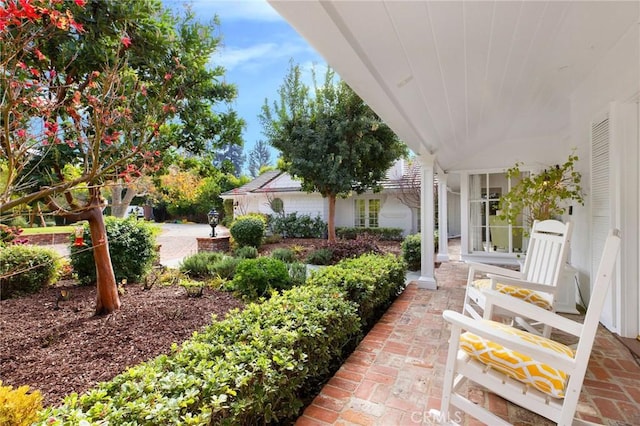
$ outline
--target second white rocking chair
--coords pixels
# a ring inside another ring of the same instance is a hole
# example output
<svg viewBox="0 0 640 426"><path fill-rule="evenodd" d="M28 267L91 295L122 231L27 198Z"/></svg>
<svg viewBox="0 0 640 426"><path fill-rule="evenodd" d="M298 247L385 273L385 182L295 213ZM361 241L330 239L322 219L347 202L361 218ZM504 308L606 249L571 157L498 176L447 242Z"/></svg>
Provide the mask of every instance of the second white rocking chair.
<svg viewBox="0 0 640 426"><path fill-rule="evenodd" d="M477 319L482 317L482 312L485 308L485 290L489 289L508 294L549 310L554 311L559 280L568 256L572 226L571 222L563 223L556 220L535 221L531 231L524 265L521 271L516 271L492 265L477 263L469 263L469 272L463 308L463 313ZM551 329L548 325L541 330L534 327L531 323L524 320L519 315L513 319L527 331L549 337Z"/></svg>

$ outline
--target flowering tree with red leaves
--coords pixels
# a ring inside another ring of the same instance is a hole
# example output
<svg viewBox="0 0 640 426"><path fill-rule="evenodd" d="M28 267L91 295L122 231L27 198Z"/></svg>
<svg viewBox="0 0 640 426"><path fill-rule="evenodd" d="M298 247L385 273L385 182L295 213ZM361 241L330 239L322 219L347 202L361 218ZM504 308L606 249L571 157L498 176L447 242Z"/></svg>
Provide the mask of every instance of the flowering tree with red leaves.
<svg viewBox="0 0 640 426"><path fill-rule="evenodd" d="M90 228L97 274L97 293L96 314L106 314L117 310L120 305L102 213L106 203L100 190L109 182L126 182L158 168L161 152L173 145L195 149L218 130L215 125L222 120L212 112L212 102L232 100L236 90L230 85L214 83L222 69L207 70L205 66L218 41L210 36L210 28L192 23L190 14L181 22L164 11L159 0L140 1L133 0L6 0L0 4L0 85L2 100L0 108L0 172L0 214L20 205L43 199L55 213L72 221L87 220ZM198 116L201 121L193 122L192 116ZM71 191L82 186L86 191Z"/></svg>

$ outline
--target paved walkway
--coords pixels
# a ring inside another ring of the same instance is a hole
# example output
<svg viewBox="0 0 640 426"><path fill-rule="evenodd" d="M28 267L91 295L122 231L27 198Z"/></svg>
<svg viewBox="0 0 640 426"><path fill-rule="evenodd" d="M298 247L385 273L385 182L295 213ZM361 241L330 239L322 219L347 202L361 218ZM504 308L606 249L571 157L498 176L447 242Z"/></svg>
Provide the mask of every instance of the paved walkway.
<svg viewBox="0 0 640 426"><path fill-rule="evenodd" d="M467 271L466 264L454 261L444 263L435 271L439 287L436 291L418 289L415 283L411 283L370 332L297 421L296 426L349 425L430 425L429 409L439 408L443 373L448 344L449 330L441 315L444 309L461 310ZM640 425L640 367L631 354L609 331L600 326L578 409L578 416L584 420L611 425ZM474 401L490 408L493 412L518 425L548 425L552 423L479 388L470 388L468 391ZM479 425L474 418L463 419L464 425Z"/></svg>

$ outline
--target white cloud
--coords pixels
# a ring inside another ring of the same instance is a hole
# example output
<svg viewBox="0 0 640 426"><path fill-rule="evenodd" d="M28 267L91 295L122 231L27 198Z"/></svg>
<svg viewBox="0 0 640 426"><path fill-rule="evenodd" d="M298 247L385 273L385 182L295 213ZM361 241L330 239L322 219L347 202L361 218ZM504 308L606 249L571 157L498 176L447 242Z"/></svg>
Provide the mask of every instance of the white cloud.
<svg viewBox="0 0 640 426"><path fill-rule="evenodd" d="M266 21L271 22L284 20L265 0L168 0L164 2L170 1L175 2L179 1L187 4L191 4L196 15L203 14L216 14L226 22L241 20L250 21Z"/></svg>
<svg viewBox="0 0 640 426"><path fill-rule="evenodd" d="M279 44L272 41L267 43L261 43L242 48L229 46L224 47L213 55L211 63L215 65L221 65L228 71L239 68L250 69L259 69L275 61L287 60L304 51L309 51L308 47L301 44L289 43Z"/></svg>

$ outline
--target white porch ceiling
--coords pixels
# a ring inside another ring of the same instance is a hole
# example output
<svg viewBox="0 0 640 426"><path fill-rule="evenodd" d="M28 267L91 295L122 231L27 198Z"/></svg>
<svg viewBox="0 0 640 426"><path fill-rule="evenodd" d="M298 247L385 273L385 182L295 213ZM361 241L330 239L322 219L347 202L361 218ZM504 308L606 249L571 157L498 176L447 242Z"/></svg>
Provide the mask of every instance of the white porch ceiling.
<svg viewBox="0 0 640 426"><path fill-rule="evenodd" d="M632 25L639 25L640 2L586 1L380 1L269 0L270 4L291 24L396 132L414 152L434 154L439 165L447 171L511 166L515 160L525 160L526 152L552 150L564 142L569 134L571 93L608 51ZM560 155L562 160L568 153L568 147Z"/></svg>

